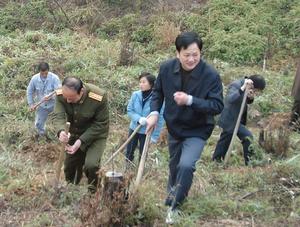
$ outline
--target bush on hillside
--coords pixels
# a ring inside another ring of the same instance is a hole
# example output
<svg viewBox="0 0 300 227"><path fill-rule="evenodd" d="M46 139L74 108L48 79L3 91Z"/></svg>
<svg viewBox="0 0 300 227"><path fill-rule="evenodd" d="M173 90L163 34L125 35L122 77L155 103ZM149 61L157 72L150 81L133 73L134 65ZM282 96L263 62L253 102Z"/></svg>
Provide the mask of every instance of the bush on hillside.
<svg viewBox="0 0 300 227"><path fill-rule="evenodd" d="M194 10L186 11L186 6L181 2L172 8L170 2L159 3L160 9L156 9L157 5L139 1L133 1L127 6L128 1L89 1L82 5L72 2L63 1L59 3L42 0L40 1L10 2L0 9L0 34L10 33L18 29L41 29L55 32L69 27L74 29L80 27L87 28L88 32L97 33L100 37L112 38L129 31L131 41L147 44L150 54L164 46L164 50L173 45L174 31L195 31L201 34L205 43L204 48L206 57L211 59L215 58L238 65L251 65L260 64L267 59L267 66L272 63L272 59L279 61L289 55L294 58L299 55L300 49L298 34L300 30L299 20L300 6L299 1L293 0L259 1L243 1L238 4L233 0L214 0L203 3L196 4L188 2ZM184 10L179 12L174 10L182 6Z"/></svg>

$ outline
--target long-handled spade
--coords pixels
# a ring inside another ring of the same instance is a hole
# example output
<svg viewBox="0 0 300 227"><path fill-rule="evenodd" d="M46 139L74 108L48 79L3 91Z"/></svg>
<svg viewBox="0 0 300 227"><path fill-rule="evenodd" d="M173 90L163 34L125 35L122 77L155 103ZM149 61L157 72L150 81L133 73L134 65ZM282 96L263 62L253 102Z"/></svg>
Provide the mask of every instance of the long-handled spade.
<svg viewBox="0 0 300 227"><path fill-rule="evenodd" d="M151 136L153 129L147 133L143 150L141 158L139 165L139 166L136 179L135 184L134 190L136 191L141 182L145 165L146 158L148 153L149 144L150 142Z"/></svg>
<svg viewBox="0 0 300 227"><path fill-rule="evenodd" d="M113 170L114 171L108 171L105 176L106 180L105 181L104 191L108 191L109 193L107 194L113 194L112 191L117 188L116 185L120 185L120 184L124 179L122 174L118 173ZM145 142L140 162L138 170L137 177L135 182L135 186L133 190L136 191L141 181L144 169L146 159L150 141L153 128L146 136ZM101 172L108 163L112 162L118 153L123 150L128 143L134 138L135 134L139 131L142 126L143 125L138 125L136 128L127 140L122 144L118 150L114 152L102 166L98 173L102 173Z"/></svg>
<svg viewBox="0 0 300 227"><path fill-rule="evenodd" d="M245 107L247 95L248 95L248 88L246 87L243 98L240 110L238 117L233 133L230 144L228 148L228 150L224 160L224 164L227 165L229 159L232 151L232 147L234 142L235 137L237 134L239 128L242 115Z"/></svg>
<svg viewBox="0 0 300 227"><path fill-rule="evenodd" d="M59 154L59 158L56 169L56 178L55 183L57 189L59 183L61 170L65 156L65 144L62 145L64 146L62 146ZM66 122L65 129L66 134L70 133L69 132L70 126L70 122Z"/></svg>
<svg viewBox="0 0 300 227"><path fill-rule="evenodd" d="M31 111L26 113L24 117L24 119L28 119L30 113L31 112L36 111L38 107L42 104L47 101L47 97L46 99L47 96L48 98L49 99L56 94L57 90L54 90L54 91L43 97L39 102L35 103L31 109L29 110Z"/></svg>
<svg viewBox="0 0 300 227"><path fill-rule="evenodd" d="M54 95L56 94L56 90L54 90L54 91L45 96L38 102L32 107L32 111L35 111L37 108L38 107L43 103L47 101L46 97L50 98Z"/></svg>
<svg viewBox="0 0 300 227"><path fill-rule="evenodd" d="M127 144L131 141L142 126L143 125L138 125L137 127L126 141L122 144L118 150L114 152L102 166L98 172L100 175L105 166L111 162L112 162L112 170L105 173L105 176L103 181L103 197L106 203L112 202L113 199L117 199L118 197L119 196L115 197L115 192L119 192L123 190L124 186L124 179L123 174L114 170L114 159L118 153L124 149ZM126 197L125 193L124 196Z"/></svg>
<svg viewBox="0 0 300 227"><path fill-rule="evenodd" d="M102 166L103 167L105 166L112 161L117 154L125 148L128 143L132 140L135 135L140 129L142 126L143 125L138 125L131 135L130 136L120 147L117 151L112 154L109 158Z"/></svg>

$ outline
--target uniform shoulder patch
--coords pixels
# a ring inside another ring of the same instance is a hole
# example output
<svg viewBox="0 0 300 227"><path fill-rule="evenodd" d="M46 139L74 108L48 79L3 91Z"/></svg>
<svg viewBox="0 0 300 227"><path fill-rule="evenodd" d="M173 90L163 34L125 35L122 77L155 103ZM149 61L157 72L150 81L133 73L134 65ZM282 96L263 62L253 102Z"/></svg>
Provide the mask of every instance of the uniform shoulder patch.
<svg viewBox="0 0 300 227"><path fill-rule="evenodd" d="M88 98L89 97L93 99L98 101L102 101L103 96L97 94L93 92L89 92L88 94Z"/></svg>
<svg viewBox="0 0 300 227"><path fill-rule="evenodd" d="M56 91L56 95L62 95L62 89L57 89Z"/></svg>

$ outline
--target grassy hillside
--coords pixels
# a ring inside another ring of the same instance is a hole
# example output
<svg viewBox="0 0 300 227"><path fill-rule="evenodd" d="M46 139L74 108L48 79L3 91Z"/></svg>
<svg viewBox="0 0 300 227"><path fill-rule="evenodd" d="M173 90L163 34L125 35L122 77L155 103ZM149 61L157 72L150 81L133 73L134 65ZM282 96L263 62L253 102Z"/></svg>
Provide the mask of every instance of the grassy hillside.
<svg viewBox="0 0 300 227"><path fill-rule="evenodd" d="M125 226L164 226L165 208L163 204L168 171L168 151L165 142L151 146L143 181L139 191L131 194L128 201L108 208L103 205L101 192L91 198L87 195L85 178L78 187L61 183L59 188L54 187L55 166L61 146L57 142L49 121L50 141L34 141L32 137L34 114L28 111L25 94L27 85L39 61L44 60L50 63L51 70L63 77L72 74L108 90L110 102L111 126L110 134L103 160L107 159L126 137L129 120L126 115L126 105L132 91L138 88L137 75L144 70L156 74L160 63L167 58L175 56L174 39L181 30L194 30L201 33L204 40L204 58L217 68L225 85L236 78L258 72L266 77L267 88L250 108L249 125L255 136L255 156L251 167L244 167L240 144L236 141L233 154L228 167L211 163L210 158L221 130L216 127L197 166L194 182L188 200L183 206L183 215L178 226L297 226L300 220L300 163L299 134L285 130L282 135L276 126L272 131L275 138L272 145L284 152L279 155L258 145L259 128L257 122L264 124L271 118L280 126L287 122L292 103L290 93L295 73L295 60L299 55L299 22L300 2L278 0L266 1L216 1L179 1L175 4L171 1L38 1L4 1L0 5L0 76L1 82L0 105L0 226L108 226L114 223ZM124 173L124 156L120 153L113 166L106 166L104 172L113 168ZM130 184L129 189L131 193L134 171L125 175ZM289 141L288 145L281 147L279 141ZM266 70L262 69L265 60Z"/></svg>

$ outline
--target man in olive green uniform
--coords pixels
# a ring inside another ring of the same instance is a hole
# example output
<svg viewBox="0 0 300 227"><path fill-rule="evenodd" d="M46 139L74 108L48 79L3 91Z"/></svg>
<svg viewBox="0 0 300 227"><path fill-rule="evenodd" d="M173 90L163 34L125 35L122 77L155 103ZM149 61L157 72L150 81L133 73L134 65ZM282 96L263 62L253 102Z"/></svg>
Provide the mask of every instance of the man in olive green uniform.
<svg viewBox="0 0 300 227"><path fill-rule="evenodd" d="M58 132L57 134L61 142L66 144L65 148L66 152L66 156L64 166L66 181L71 183L78 184L82 176L82 171L84 171L88 179L89 189L91 192L95 192L98 180L96 172L98 171L102 154L105 148L106 140L108 135L109 125L109 113L108 109L107 96L105 91L91 84L83 84L80 79L73 77L68 77L63 80L62 87L57 93L54 114L54 123ZM64 130L64 126L67 121L71 123L70 133L67 134Z"/></svg>

